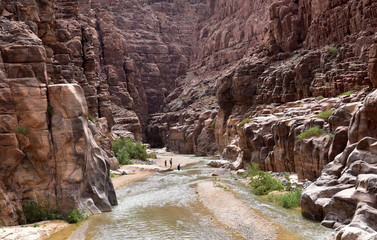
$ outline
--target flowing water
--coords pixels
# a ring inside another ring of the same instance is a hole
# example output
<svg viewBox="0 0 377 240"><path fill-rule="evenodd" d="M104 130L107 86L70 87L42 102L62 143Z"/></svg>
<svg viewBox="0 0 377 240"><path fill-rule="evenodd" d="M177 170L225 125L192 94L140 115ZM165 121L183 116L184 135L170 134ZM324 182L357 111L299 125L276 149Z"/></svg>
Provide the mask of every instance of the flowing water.
<svg viewBox="0 0 377 240"><path fill-rule="evenodd" d="M114 207L112 212L98 215L91 218L83 230L82 239L104 240L143 239L206 239L210 240L221 239L245 239L233 229L230 229L218 222L197 198L195 186L198 182L212 179L209 174L214 170L205 166L208 160L200 157L201 163L184 167L181 172L177 171L154 175L145 180L129 184L117 190L119 206ZM222 180L233 189L240 199L248 203L261 214L279 227L281 234L279 239L288 240L294 239L311 240L323 239L329 233L328 229L319 226L319 223L309 221L302 218L298 211L284 209L273 205L264 200L251 194L249 189L234 176ZM166 157L173 155L167 153Z"/></svg>

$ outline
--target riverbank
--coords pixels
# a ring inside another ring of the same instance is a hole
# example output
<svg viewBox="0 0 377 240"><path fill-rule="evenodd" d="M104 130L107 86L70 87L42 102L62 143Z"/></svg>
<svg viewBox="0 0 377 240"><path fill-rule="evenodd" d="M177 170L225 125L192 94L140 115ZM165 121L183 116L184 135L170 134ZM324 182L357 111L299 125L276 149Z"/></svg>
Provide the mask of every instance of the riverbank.
<svg viewBox="0 0 377 240"><path fill-rule="evenodd" d="M46 239L52 235L53 233L58 232L70 226L71 225L62 220L56 220L52 221L45 221L36 223L19 226L3 227L0 230L0 239L5 240L37 240Z"/></svg>
<svg viewBox="0 0 377 240"><path fill-rule="evenodd" d="M178 163L182 169L183 168L191 164L195 164L201 161L188 156L182 155L177 155L166 152L164 149L157 149L155 151L157 159L151 159L156 165L127 165L121 166L119 170L120 172L125 171L128 175L122 175L114 177L112 179L115 189L116 189L125 185L136 181L140 181L152 175L152 174L161 173L173 170L173 171L177 170ZM170 168L169 160L172 159L172 167ZM165 167L165 160L167 163L167 167Z"/></svg>
<svg viewBox="0 0 377 240"><path fill-rule="evenodd" d="M197 185L198 198L203 204L216 218L219 221L239 234L245 239L277 239L277 228L271 223L258 214L248 205L239 199L231 192L229 188L221 183L213 181L205 181L207 182L202 182Z"/></svg>

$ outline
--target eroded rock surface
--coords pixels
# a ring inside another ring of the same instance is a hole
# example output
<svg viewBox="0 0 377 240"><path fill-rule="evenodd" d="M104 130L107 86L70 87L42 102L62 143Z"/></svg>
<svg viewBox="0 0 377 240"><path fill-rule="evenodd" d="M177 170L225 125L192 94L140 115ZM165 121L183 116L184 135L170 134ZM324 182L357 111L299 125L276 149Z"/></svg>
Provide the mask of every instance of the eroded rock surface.
<svg viewBox="0 0 377 240"><path fill-rule="evenodd" d="M15 225L25 221L22 211L22 202L29 200L53 206L58 206L63 214L75 208L83 209L90 213L97 213L110 210L112 205L117 204L116 196L109 175L109 165L107 155L96 143L88 126L88 108L82 88L78 85L72 84L47 85L48 79L47 67L49 59L42 41L24 23L1 19L0 23L1 27L1 40L0 49L2 58L0 73L0 121L1 125L0 138L0 147L3 160L0 165L1 172L0 183L1 193L0 202L1 208L0 217L1 225Z"/></svg>

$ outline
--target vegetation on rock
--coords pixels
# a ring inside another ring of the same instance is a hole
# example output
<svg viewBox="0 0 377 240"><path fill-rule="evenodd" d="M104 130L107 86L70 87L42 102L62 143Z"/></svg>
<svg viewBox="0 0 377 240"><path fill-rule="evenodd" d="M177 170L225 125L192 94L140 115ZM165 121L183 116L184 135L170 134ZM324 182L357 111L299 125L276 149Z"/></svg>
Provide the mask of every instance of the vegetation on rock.
<svg viewBox="0 0 377 240"><path fill-rule="evenodd" d="M27 127L23 126L19 126L21 127L16 128L16 133L25 134L31 133L30 132L30 131Z"/></svg>
<svg viewBox="0 0 377 240"><path fill-rule="evenodd" d="M325 50L329 52L334 56L338 55L338 50L337 48L332 46L326 45L324 48Z"/></svg>
<svg viewBox="0 0 377 240"><path fill-rule="evenodd" d="M347 96L352 94L355 93L355 90L352 90L345 92L338 95L338 97Z"/></svg>
<svg viewBox="0 0 377 240"><path fill-rule="evenodd" d="M326 132L324 130L317 126L315 126L306 130L299 134L296 138L297 141L301 141L308 138L315 136L320 136L326 134Z"/></svg>
<svg viewBox="0 0 377 240"><path fill-rule="evenodd" d="M112 149L114 152L120 164L123 165L132 164L131 159L138 159L143 161L147 161L148 155L146 151L146 146L144 145L140 142L134 142L130 139L126 138L119 138L115 140L114 140L112 144Z"/></svg>
<svg viewBox="0 0 377 240"><path fill-rule="evenodd" d="M241 127L243 127L246 123L250 123L250 122L254 120L249 118L244 118L246 119L241 120L238 125Z"/></svg>
<svg viewBox="0 0 377 240"><path fill-rule="evenodd" d="M317 117L322 119L327 120L334 112L335 111L331 109L327 109L329 110L326 110L318 114Z"/></svg>

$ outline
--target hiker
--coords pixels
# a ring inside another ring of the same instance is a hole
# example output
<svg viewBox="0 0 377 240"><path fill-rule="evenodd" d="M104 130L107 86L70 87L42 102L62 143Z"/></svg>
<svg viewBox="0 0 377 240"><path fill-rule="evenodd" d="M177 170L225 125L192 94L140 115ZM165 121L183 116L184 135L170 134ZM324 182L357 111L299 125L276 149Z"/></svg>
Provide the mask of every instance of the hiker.
<svg viewBox="0 0 377 240"><path fill-rule="evenodd" d="M180 172L181 168L179 163L177 166L177 170L179 170Z"/></svg>
<svg viewBox="0 0 377 240"><path fill-rule="evenodd" d="M167 168L167 161L166 159L164 163L166 168Z"/></svg>
<svg viewBox="0 0 377 240"><path fill-rule="evenodd" d="M169 161L170 163L170 168L172 168L172 159L171 157Z"/></svg>

